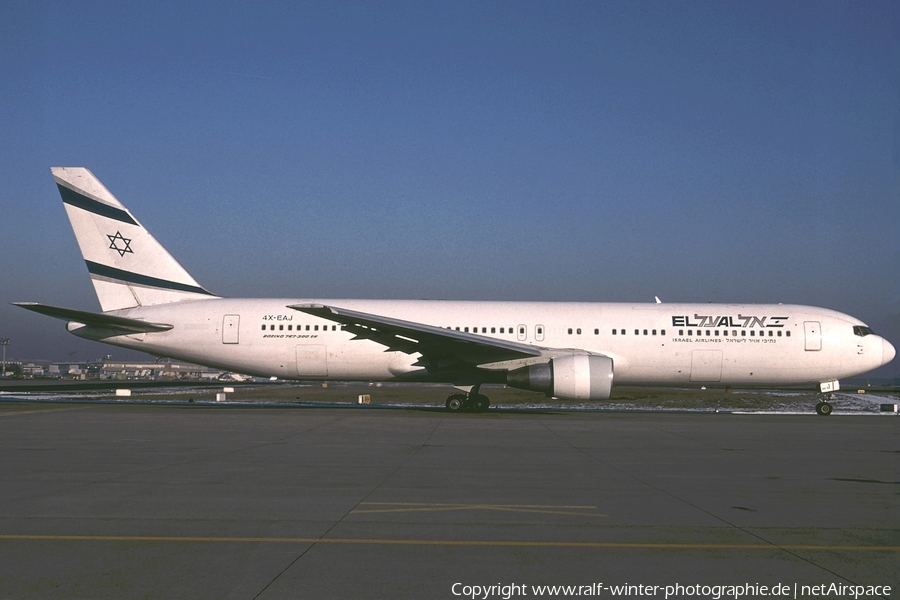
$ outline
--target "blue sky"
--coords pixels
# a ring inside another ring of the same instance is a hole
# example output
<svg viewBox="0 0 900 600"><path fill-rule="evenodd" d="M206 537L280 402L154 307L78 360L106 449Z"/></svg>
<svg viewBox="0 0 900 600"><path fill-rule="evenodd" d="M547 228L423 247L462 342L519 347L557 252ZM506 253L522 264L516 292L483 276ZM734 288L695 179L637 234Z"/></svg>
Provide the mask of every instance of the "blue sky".
<svg viewBox="0 0 900 600"><path fill-rule="evenodd" d="M139 356L70 337L59 322L8 306L11 301L35 301L94 310L98 306L50 174L49 166L88 166L204 286L227 296L348 297L632 301L760 302L805 303L849 312L900 343L900 163L898 9L889 2L728 2L164 3L11 1L0 4L0 166L4 175L0 198L0 337L10 337L9 356L24 358Z"/></svg>

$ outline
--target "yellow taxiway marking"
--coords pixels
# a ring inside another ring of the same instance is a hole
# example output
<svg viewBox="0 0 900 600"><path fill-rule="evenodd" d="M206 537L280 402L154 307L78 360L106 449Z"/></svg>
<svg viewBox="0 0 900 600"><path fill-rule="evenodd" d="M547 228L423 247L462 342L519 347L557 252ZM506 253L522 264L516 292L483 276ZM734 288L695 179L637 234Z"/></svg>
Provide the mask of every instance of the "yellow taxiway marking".
<svg viewBox="0 0 900 600"><path fill-rule="evenodd" d="M0 417L15 416L32 414L43 413L48 413L64 411L80 410L94 408L94 406L78 406L74 407L59 408L45 409L41 409L21 411L12 411L0 412Z"/></svg>
<svg viewBox="0 0 900 600"><path fill-rule="evenodd" d="M608 517L607 514L592 512L582 512L596 510L597 506L577 505L527 505L505 504L477 504L455 503L421 503L399 502L361 502L359 506L378 506L384 508L365 508L352 510L351 514L393 513L474 510L483 510L528 513L552 514L580 516Z"/></svg>
<svg viewBox="0 0 900 600"><path fill-rule="evenodd" d="M119 536L97 535L50 535L0 534L0 541L93 541L130 542L231 543L321 544L415 545L426 546L484 546L507 547L550 547L681 550L799 550L822 551L879 551L900 552L900 546L816 545L796 544L761 544L673 543L629 542L528 541L500 540L433 540L411 539L345 538L237 537L181 536Z"/></svg>

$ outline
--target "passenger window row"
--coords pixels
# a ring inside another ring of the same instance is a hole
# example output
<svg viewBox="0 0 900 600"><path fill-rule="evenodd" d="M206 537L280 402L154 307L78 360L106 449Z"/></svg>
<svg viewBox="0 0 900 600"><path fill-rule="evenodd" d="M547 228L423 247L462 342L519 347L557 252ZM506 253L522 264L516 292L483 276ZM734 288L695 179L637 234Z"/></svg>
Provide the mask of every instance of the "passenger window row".
<svg viewBox="0 0 900 600"><path fill-rule="evenodd" d="M647 336L648 335L656 336L657 335L666 335L666 330L664 329L658 330L654 329L650 330L646 329L641 330L639 329L634 329L634 335L638 336L641 335ZM627 330L625 329L612 329L612 335L627 335Z"/></svg>
<svg viewBox="0 0 900 600"><path fill-rule="evenodd" d="M697 329L696 336L705 336L744 337L748 336L747 330L730 330L703 330ZM764 331L749 330L749 337L791 337L791 331L772 330ZM498 333L498 327L460 327L446 327L446 329L473 333L494 334ZM307 325L296 325L296 331L338 331L339 325ZM634 329L634 336L649 336L666 335L666 330ZM499 334L515 334L515 327L499 327ZM261 324L261 331L276 331L276 324ZM277 331L293 331L295 326L291 325L278 324ZM567 334L582 335L582 328L567 328ZM627 329L611 329L612 335L627 335ZM545 329L540 325L536 330L537 335L542 338ZM695 336L695 330L686 330L687 336ZM685 330L681 329L678 333L679 337L685 335ZM593 331L594 335L599 335L600 330L596 327ZM521 327L520 336L525 334L525 328ZM345 329L342 324L340 330Z"/></svg>
<svg viewBox="0 0 900 600"><path fill-rule="evenodd" d="M277 326L279 331L293 331L293 325L289 324L285 326L284 324L280 324ZM338 325L321 325L321 331L329 331L329 326L331 331L338 331ZM276 331L276 325L272 324L270 325L262 324L261 327L262 332L267 330L272 331ZM305 325L305 331L320 331L320 325ZM304 327L303 325L296 325L296 331L302 331ZM341 325L339 329L343 330L345 326Z"/></svg>
<svg viewBox="0 0 900 600"><path fill-rule="evenodd" d="M446 329L464 332L481 333L489 333L496 334L499 328L493 327L457 327L446 327ZM666 329L659 330L655 329L647 330L634 329L634 335L666 335ZM582 335L582 328L567 328L567 335ZM500 327L499 334L511 334L515 333L515 328L510 327L508 328ZM534 331L538 337L542 338L544 334L544 326L537 326ZM612 335L626 335L626 329L612 329ZM593 328L593 335L600 335L600 328ZM524 335L526 332L524 327L520 326L519 335Z"/></svg>
<svg viewBox="0 0 900 600"><path fill-rule="evenodd" d="M496 327L459 327L461 326L451 327L449 326L445 329L464 332L481 333L487 333L496 334L498 332ZM505 328L507 327L499 327L499 334L513 334L515 332L513 327Z"/></svg>
<svg viewBox="0 0 900 600"><path fill-rule="evenodd" d="M774 337L790 337L791 333L789 330L782 333L782 331L768 330L768 335L766 331L760 330L757 335L757 330L749 330L749 337ZM727 337L738 337L738 330L726 330L722 330L721 335ZM713 336L720 337L720 330L705 330L705 336L709 337ZM704 330L697 329L696 336L704 336ZM740 330L740 336L745 337L748 335L746 330ZM687 330L687 336L694 336L694 330ZM685 336L685 330L679 330L679 336Z"/></svg>

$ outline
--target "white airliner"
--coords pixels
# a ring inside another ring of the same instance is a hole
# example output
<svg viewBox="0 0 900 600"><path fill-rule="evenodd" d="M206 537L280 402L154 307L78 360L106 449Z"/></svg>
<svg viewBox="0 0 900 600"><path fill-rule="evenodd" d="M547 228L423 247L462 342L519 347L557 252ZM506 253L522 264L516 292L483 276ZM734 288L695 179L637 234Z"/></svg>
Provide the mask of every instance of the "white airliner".
<svg viewBox="0 0 900 600"><path fill-rule="evenodd" d="M831 414L830 393L839 389L839 379L862 374L892 361L896 349L855 317L825 309L800 305L758 304L576 303L286 299L234 299L221 297L200 286L87 168L51 168L103 311L95 313L32 303L15 303L23 308L68 321L67 330L80 337L227 370L261 376L303 380L396 381L447 382L460 389L446 400L448 410L486 410L490 401L479 392L482 384L500 383L565 399L608 400L613 385L797 388L815 389L821 394L817 413Z"/></svg>

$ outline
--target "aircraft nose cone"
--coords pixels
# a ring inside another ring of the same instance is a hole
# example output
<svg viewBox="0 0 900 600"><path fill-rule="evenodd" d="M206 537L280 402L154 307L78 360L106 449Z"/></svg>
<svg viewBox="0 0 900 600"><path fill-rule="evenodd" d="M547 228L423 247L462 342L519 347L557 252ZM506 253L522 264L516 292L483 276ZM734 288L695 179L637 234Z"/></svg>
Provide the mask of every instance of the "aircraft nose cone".
<svg viewBox="0 0 900 600"><path fill-rule="evenodd" d="M882 338L883 350L883 355L882 364L886 364L892 361L896 355L896 351L893 345L889 342L886 339Z"/></svg>

